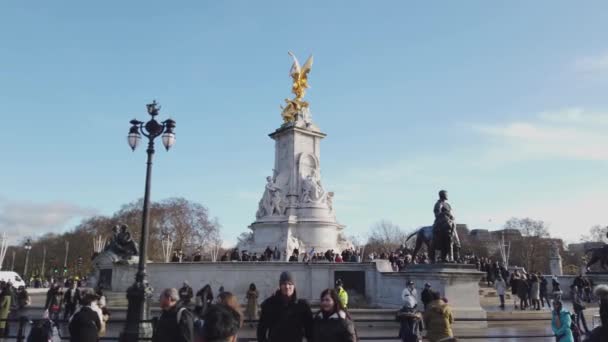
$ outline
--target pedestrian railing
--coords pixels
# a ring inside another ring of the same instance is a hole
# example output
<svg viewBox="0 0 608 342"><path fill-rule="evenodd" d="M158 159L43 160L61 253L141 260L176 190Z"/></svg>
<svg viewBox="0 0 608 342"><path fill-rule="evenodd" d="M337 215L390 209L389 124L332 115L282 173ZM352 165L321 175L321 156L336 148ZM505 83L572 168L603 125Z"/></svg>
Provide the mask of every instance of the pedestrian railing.
<svg viewBox="0 0 608 342"><path fill-rule="evenodd" d="M31 320L25 316L15 319L0 319L0 322L6 322L9 334L3 337L9 341L25 342L29 331L29 326L39 320ZM494 339L509 339L532 338L555 338L554 334L531 334L488 335L460 335L455 337L459 339L477 339L481 340ZM489 322L522 321L551 321L547 318L525 318L527 319L509 318L494 319L488 318L484 319L468 318L458 318L454 321L468 322L483 321ZM397 323L393 320L381 319L358 319L355 324L361 324L367 327L373 328L375 323ZM394 341L399 339L395 334L394 336L360 336L357 340L364 341ZM60 340L69 340L70 336L64 333L62 328L67 327L69 321L65 320L54 320ZM119 336L107 336L98 338L101 341L119 341ZM254 342L258 339L250 337L240 337L237 342ZM117 320L109 320L105 325L126 323L125 319ZM151 323L155 328L158 318L154 317L153 319L139 322L142 323ZM257 324L258 320L244 320L244 324ZM151 341L150 337L140 337L137 341ZM14 330L15 322L17 327L16 331Z"/></svg>

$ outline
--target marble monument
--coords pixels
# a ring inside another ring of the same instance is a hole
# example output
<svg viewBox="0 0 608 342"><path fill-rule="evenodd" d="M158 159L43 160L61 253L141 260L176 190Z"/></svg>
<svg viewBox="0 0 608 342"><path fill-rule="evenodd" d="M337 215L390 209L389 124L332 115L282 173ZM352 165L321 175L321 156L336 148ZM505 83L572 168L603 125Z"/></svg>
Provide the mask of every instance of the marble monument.
<svg viewBox="0 0 608 342"><path fill-rule="evenodd" d="M301 252L308 252L313 248L318 252L332 249L339 251L349 246L342 234L343 226L337 222L333 205L334 192L327 191L321 180L320 149L321 140L326 136L312 120L309 105L303 98L308 84L308 74L311 69L313 60L312 55L302 67L292 53L293 64L290 73L293 80L292 91L296 96L292 99L285 99L286 107L282 107L283 124L269 135L275 142L275 160L272 175L267 177L262 197L259 202L255 221L249 226L254 236L253 241L246 249L261 252L269 246L273 249L277 246L285 259L297 248Z"/></svg>

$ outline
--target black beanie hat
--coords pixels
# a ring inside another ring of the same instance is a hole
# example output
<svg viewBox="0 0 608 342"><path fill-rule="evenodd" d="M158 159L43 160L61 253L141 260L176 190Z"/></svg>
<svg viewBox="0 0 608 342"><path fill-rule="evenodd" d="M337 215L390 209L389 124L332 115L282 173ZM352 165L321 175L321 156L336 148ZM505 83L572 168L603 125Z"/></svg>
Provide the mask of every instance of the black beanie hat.
<svg viewBox="0 0 608 342"><path fill-rule="evenodd" d="M295 285L295 279L292 274L292 273L288 271L285 271L280 274L280 276L279 283L282 284L288 282L289 282Z"/></svg>

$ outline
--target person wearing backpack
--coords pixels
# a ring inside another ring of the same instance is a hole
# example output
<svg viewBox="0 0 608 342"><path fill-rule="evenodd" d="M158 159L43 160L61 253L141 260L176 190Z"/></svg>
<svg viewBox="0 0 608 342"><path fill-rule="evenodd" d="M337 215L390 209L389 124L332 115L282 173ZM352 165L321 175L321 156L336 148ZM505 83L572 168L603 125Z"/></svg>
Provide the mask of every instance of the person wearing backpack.
<svg viewBox="0 0 608 342"><path fill-rule="evenodd" d="M556 342L574 342L573 334L571 329L572 321L570 312L564 309L563 309L561 300L555 299L553 303L552 319L551 323L552 329L556 337Z"/></svg>
<svg viewBox="0 0 608 342"><path fill-rule="evenodd" d="M179 296L177 289L173 288L167 288L161 293L160 300L160 305L162 312L155 327L152 339L153 342L192 342L194 337L193 334L193 315L188 309L178 304Z"/></svg>

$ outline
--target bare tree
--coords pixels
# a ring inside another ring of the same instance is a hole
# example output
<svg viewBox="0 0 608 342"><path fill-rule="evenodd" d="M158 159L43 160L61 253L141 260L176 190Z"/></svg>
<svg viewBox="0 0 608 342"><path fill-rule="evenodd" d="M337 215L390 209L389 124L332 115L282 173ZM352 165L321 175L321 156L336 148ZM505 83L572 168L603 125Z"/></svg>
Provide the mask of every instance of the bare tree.
<svg viewBox="0 0 608 342"><path fill-rule="evenodd" d="M242 232L237 238L237 248L241 249L248 248L254 241L254 236L253 232Z"/></svg>
<svg viewBox="0 0 608 342"><path fill-rule="evenodd" d="M405 232L397 225L387 220L381 220L370 228L369 238L365 247L366 253L374 252L375 253L390 252L394 251L404 243L407 236Z"/></svg>
<svg viewBox="0 0 608 342"><path fill-rule="evenodd" d="M544 221L540 220L536 220L529 218L511 218L504 225L504 229L516 229L520 231L522 235L522 239L513 242L512 247L512 260L521 264L525 267L528 272L535 271L548 271L548 260L551 243L549 239L550 236L548 227Z"/></svg>
<svg viewBox="0 0 608 342"><path fill-rule="evenodd" d="M608 239L607 235L608 233L608 226L595 225L591 227L589 231L589 235L582 235L580 239L582 243L583 242L599 242L608 243Z"/></svg>

